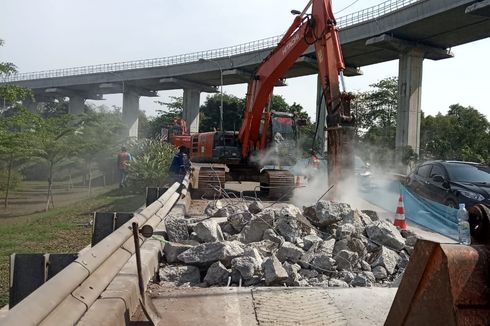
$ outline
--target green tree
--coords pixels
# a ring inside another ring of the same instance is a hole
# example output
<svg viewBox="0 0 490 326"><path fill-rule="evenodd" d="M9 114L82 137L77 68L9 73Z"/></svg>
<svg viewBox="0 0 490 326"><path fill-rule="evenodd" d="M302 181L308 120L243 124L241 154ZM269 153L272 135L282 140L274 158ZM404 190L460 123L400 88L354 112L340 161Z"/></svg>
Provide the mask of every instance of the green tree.
<svg viewBox="0 0 490 326"><path fill-rule="evenodd" d="M238 131L240 128L245 104L245 100L229 94L223 94L223 127L225 131ZM205 102L200 109L200 124L199 128L200 132L212 131L215 129L219 129L220 125L220 114L221 94L213 94L215 95L208 96Z"/></svg>
<svg viewBox="0 0 490 326"><path fill-rule="evenodd" d="M36 150L33 155L46 161L49 167L48 172L48 184L46 204L45 210L48 211L50 203L54 207L52 190L52 186L54 173L54 168L62 161L75 155L79 150L80 145L84 137L80 137L79 130L83 124L82 120L69 114L42 119L37 133Z"/></svg>
<svg viewBox="0 0 490 326"><path fill-rule="evenodd" d="M161 110L157 110L159 115L153 119L149 121L148 131L147 136L151 138L159 138L161 133L162 128L168 127L172 125L175 118L179 115L181 116L183 111L183 97L170 96L170 102L154 101L165 108Z"/></svg>
<svg viewBox="0 0 490 326"><path fill-rule="evenodd" d="M356 133L358 153L365 159L383 164L391 164L394 158L395 150L396 127L398 98L398 82L396 77L390 77L379 81L370 85L371 89L365 92L360 92L356 94L352 104L352 109L353 113L356 118Z"/></svg>
<svg viewBox="0 0 490 326"><path fill-rule="evenodd" d="M12 84L5 84L0 86L0 99L3 103L2 104L2 109L0 111L4 111L18 104L18 102L28 97L32 94L31 90L26 88L17 86ZM9 76L17 72L17 68L14 63L8 62L0 62L0 82L2 82ZM0 47L3 46L4 42L1 38L0 41Z"/></svg>
<svg viewBox="0 0 490 326"><path fill-rule="evenodd" d="M121 132L124 128L121 119L115 119L115 113L103 112L88 111L83 118L83 122L76 131L76 137L80 140L79 144L73 153L77 155L83 162L88 173L88 193L91 194L92 184L92 175L97 159L100 155L113 157L116 145L122 140Z"/></svg>
<svg viewBox="0 0 490 326"><path fill-rule="evenodd" d="M23 161L34 154L34 144L37 137L36 131L40 123L40 118L24 109L12 109L5 113L0 120L0 155L7 164L7 173L5 185L4 207L8 208L9 191L11 190L13 173L16 173L16 169L19 163Z"/></svg>
<svg viewBox="0 0 490 326"><path fill-rule="evenodd" d="M439 114L435 116L429 116L423 119L421 129L421 150L425 158L472 161L490 164L490 124L486 117L471 106L465 107L458 104L450 105L449 112L445 115Z"/></svg>

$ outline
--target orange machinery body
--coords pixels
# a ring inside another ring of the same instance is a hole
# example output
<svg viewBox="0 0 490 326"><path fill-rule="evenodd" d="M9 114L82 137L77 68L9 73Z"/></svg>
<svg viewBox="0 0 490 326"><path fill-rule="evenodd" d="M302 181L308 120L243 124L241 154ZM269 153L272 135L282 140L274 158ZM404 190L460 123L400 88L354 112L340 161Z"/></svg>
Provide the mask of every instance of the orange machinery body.
<svg viewBox="0 0 490 326"><path fill-rule="evenodd" d="M344 143L350 143L342 129L346 118L350 119L350 112L344 109L345 105L339 87L339 75L345 68L340 46L338 32L332 10L331 0L310 0L302 13L296 12L296 17L276 47L263 61L258 67L248 84L245 109L241 126L237 135L233 132L209 132L174 138L174 144L184 146L189 149L191 162L212 163L226 163L230 160L234 163L239 163L240 168L253 164L250 156L269 148L278 139L270 136L276 133L270 130L274 113L266 110L270 98L274 87L279 79L283 78L287 72L309 46L314 45L316 54L319 77L322 89L322 96L327 108L328 155L329 183L334 184L340 181L339 167L346 161L345 157L349 157L342 149ZM322 133L326 122L319 121ZM311 9L311 13L307 13Z"/></svg>

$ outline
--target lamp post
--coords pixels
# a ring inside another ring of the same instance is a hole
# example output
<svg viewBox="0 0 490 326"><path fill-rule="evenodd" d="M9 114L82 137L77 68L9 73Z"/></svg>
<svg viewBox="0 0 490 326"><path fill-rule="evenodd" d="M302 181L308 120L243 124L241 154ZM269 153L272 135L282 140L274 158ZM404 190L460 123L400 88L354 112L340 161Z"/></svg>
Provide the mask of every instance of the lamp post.
<svg viewBox="0 0 490 326"><path fill-rule="evenodd" d="M209 62L214 64L219 68L220 72L220 94L221 98L220 109L220 131L222 132L224 131L223 126L223 70L220 64L216 61L209 59L200 58L198 61L201 62Z"/></svg>

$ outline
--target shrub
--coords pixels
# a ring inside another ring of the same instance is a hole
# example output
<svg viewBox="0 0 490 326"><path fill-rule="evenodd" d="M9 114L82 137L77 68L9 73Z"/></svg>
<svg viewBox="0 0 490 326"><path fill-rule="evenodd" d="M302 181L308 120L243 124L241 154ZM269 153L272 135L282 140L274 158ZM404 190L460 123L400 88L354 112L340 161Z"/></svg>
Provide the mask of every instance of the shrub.
<svg viewBox="0 0 490 326"><path fill-rule="evenodd" d="M163 185L168 174L168 170L172 160L177 150L177 148L170 144L156 139L143 139L130 146L129 151L133 157L133 160L129 168L129 173L128 177L129 183L132 188L143 189L149 186L159 186Z"/></svg>

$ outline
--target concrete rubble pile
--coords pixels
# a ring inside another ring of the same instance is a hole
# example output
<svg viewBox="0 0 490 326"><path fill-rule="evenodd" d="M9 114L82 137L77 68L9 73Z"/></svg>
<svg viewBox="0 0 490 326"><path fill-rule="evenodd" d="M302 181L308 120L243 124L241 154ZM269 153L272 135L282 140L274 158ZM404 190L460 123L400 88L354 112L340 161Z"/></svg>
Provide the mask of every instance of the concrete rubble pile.
<svg viewBox="0 0 490 326"><path fill-rule="evenodd" d="M388 221L380 220L374 212L354 210L348 204L329 201L320 201L315 205L301 209L290 204L279 204L265 208L260 201L227 205L220 201L213 201L205 210L206 216L200 219L172 218L166 221L167 239L164 248L164 260L159 271L159 281L162 286L223 286L229 284L247 286L269 286L274 285L340 287L388 286L403 273L417 239L411 231L400 231Z"/></svg>

